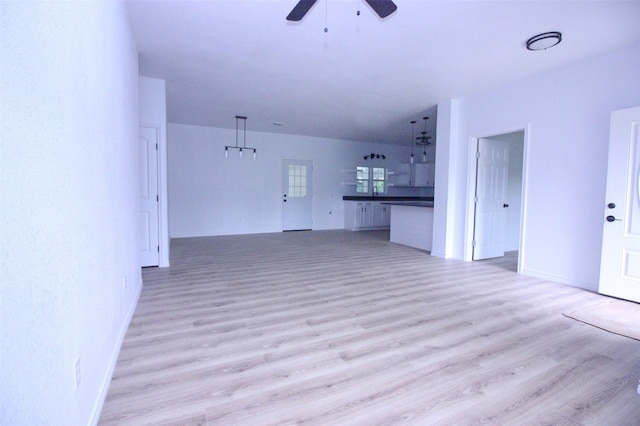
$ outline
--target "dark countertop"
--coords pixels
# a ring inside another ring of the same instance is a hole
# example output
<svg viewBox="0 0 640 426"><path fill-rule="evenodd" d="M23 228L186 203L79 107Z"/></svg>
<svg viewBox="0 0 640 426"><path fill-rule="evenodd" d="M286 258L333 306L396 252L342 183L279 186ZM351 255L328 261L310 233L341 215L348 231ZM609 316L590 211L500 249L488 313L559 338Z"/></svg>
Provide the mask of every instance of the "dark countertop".
<svg viewBox="0 0 640 426"><path fill-rule="evenodd" d="M396 196L343 196L343 201L374 201L397 202L433 202L434 197Z"/></svg>
<svg viewBox="0 0 640 426"><path fill-rule="evenodd" d="M402 206L421 207L434 207L434 202L432 201L414 201L412 202L409 201L405 202L383 202L382 204Z"/></svg>

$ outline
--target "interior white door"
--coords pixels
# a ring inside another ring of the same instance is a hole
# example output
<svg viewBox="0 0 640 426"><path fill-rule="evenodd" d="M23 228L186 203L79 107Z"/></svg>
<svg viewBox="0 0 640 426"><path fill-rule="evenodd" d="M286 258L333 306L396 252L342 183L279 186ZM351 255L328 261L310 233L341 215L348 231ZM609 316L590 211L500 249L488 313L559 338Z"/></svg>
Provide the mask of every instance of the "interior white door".
<svg viewBox="0 0 640 426"><path fill-rule="evenodd" d="M506 198L508 178L509 146L508 142L481 138L478 142L476 185L473 259L478 260L504 256L505 246L506 214L505 210L508 206Z"/></svg>
<svg viewBox="0 0 640 426"><path fill-rule="evenodd" d="M150 127L139 127L139 134L140 162L140 175L141 235L141 261L143 266L159 266L159 220L158 177L158 150L157 129Z"/></svg>
<svg viewBox="0 0 640 426"><path fill-rule="evenodd" d="M599 289L600 293L640 303L640 107L630 109L615 111L611 114L606 201L604 212L603 239Z"/></svg>
<svg viewBox="0 0 640 426"><path fill-rule="evenodd" d="M283 231L306 230L312 229L312 207L313 169L311 161L297 160L283 160Z"/></svg>

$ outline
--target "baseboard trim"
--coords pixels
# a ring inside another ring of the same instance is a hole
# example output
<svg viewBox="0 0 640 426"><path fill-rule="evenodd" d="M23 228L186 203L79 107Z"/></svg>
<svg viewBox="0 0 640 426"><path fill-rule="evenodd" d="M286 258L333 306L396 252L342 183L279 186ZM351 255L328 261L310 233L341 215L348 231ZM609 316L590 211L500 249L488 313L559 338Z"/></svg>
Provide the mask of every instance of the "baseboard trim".
<svg viewBox="0 0 640 426"><path fill-rule="evenodd" d="M597 292L598 290L597 285L595 286L590 283L586 283L573 280L569 280L564 278L536 271L529 269L524 269L520 271L521 274L554 282L579 288L590 291Z"/></svg>
<svg viewBox="0 0 640 426"><path fill-rule="evenodd" d="M135 294L134 301L118 337L118 341L112 356L108 371L104 378L96 403L92 412L90 425L97 426L108 392L121 348L127 331L138 304L143 285L143 281L141 277L137 293Z"/></svg>

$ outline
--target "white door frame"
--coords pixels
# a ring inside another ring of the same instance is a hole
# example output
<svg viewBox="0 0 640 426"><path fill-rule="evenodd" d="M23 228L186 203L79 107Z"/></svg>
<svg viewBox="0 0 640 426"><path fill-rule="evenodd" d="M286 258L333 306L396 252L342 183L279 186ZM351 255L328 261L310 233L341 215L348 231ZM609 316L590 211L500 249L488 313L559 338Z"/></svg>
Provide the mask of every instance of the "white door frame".
<svg viewBox="0 0 640 426"><path fill-rule="evenodd" d="M528 160L530 125L527 123L526 125L513 127L489 132L485 132L477 136L470 136L468 144L468 172L465 234L464 261L472 261L473 251L474 228L475 214L475 203L477 167L476 154L479 139L485 138L489 138L505 134L524 131L522 176L520 228L518 262L517 269L518 273L522 270L525 263L526 255L525 245L526 237L526 225L528 174Z"/></svg>
<svg viewBox="0 0 640 426"><path fill-rule="evenodd" d="M158 180L159 202L159 244L160 248L159 261L159 267L170 267L169 256L170 243L168 221L168 196L167 173L167 156L166 133L166 126L161 124L144 121L140 121L138 128L143 127L147 127L156 129L159 147L158 152Z"/></svg>

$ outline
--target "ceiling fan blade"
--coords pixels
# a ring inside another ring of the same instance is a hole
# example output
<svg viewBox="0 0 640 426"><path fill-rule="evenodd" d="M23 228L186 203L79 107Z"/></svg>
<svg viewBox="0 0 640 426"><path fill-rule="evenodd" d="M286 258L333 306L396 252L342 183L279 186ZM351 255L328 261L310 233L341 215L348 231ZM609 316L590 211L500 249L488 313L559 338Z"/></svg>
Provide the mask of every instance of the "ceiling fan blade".
<svg viewBox="0 0 640 426"><path fill-rule="evenodd" d="M365 0L368 5L374 10L376 14L378 14L380 18L385 18L391 14L396 11L397 7L392 0Z"/></svg>
<svg viewBox="0 0 640 426"><path fill-rule="evenodd" d="M300 21L307 13L316 2L318 0L300 0L292 10L286 18L287 21Z"/></svg>

